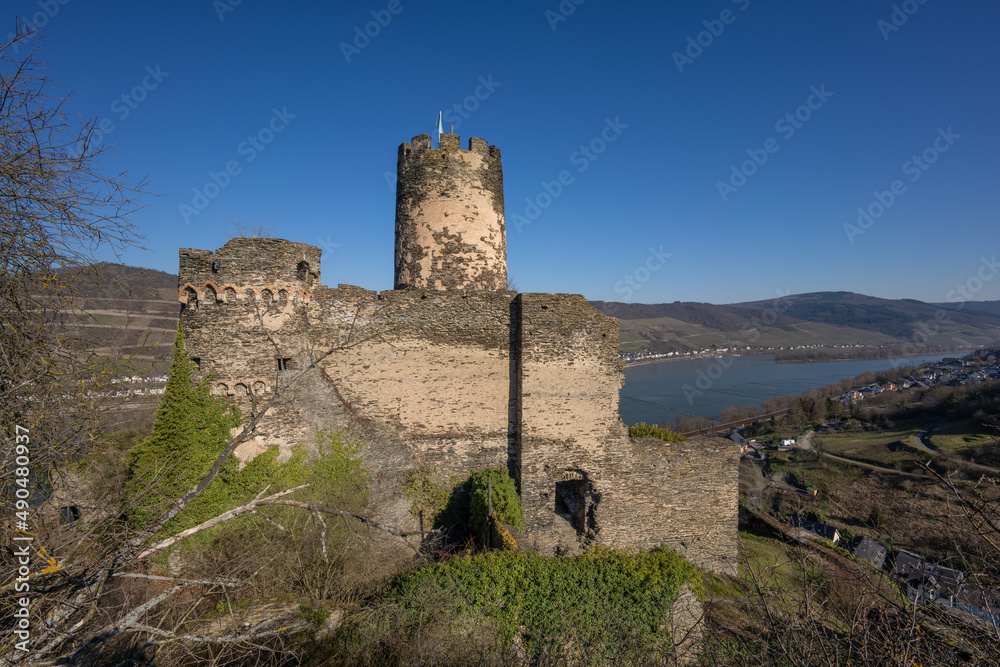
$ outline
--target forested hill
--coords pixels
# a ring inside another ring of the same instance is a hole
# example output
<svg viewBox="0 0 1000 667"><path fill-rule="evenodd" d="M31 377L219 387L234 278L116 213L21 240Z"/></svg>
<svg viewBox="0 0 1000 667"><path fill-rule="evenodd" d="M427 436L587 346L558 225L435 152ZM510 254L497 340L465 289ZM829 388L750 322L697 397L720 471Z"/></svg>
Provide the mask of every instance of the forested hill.
<svg viewBox="0 0 1000 667"><path fill-rule="evenodd" d="M619 319L623 352L685 352L704 348L733 346L776 347L846 345L889 345L922 341L941 348L956 349L987 345L1000 341L1000 301L967 302L960 304L933 304L912 300L888 300L847 292L818 292L762 301L721 305L687 302L660 304L630 304L597 301L591 302L599 311ZM84 326L105 339L110 347L121 347L120 353L151 363L160 369L169 356L179 311L176 274L118 264L103 263L63 276L76 287L75 305L89 313ZM128 334L113 336L99 325L126 325Z"/></svg>
<svg viewBox="0 0 1000 667"><path fill-rule="evenodd" d="M83 298L118 298L175 302L177 293L177 275L157 270L129 266L122 264L102 262L86 267L58 272L60 278L73 286L76 293Z"/></svg>
<svg viewBox="0 0 1000 667"><path fill-rule="evenodd" d="M682 302L663 304L630 304L596 301L591 303L601 312L619 318L623 351L680 352L712 346L749 345L763 347L782 347L806 345L888 345L911 342L927 342L934 345L959 348L990 344L1000 339L1000 302L968 302L961 304L932 304L910 299L889 300L848 292L820 292L784 297L772 300L722 305Z"/></svg>
<svg viewBox="0 0 1000 667"><path fill-rule="evenodd" d="M959 304L954 303L934 304L933 305L949 309L958 309L970 312L975 312L1000 316L1000 301L969 301L959 307Z"/></svg>

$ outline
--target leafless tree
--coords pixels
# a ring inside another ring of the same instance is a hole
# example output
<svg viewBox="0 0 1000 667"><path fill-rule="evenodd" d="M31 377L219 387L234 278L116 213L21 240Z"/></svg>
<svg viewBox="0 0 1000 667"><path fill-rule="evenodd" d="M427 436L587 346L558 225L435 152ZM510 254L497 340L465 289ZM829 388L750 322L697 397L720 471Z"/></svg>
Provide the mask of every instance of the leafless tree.
<svg viewBox="0 0 1000 667"><path fill-rule="evenodd" d="M305 512L325 531L327 516L409 541L411 534L350 511L293 498L294 489L265 489L256 498L182 534L164 535L161 529L210 485L238 445L245 441L283 393L328 356L386 334L382 318L366 312L364 324L349 327L341 338L312 354L307 365L259 404L240 432L227 443L208 473L140 532L131 531L121 515L137 498L123 499L112 474L102 478L102 488L92 494L89 521L39 511L38 504L18 497L17 484L27 470L37 500L59 474L81 474L70 466L104 437L100 406L102 382L110 379L112 359L102 359L87 340L76 335L65 314L75 308L72 286L58 277L70 270L83 270L93 263L95 250L118 252L141 241L130 219L146 186L143 181L133 184L125 173L105 175L98 164L108 147L100 142L95 122L72 116L32 53L18 58L17 51L34 35L20 27L0 50L0 372L0 417L5 433L0 491L4 503L0 582L6 592L18 583L18 563L30 562L30 640L19 648L13 607L5 607L0 657L5 664L40 664L57 659L87 665L147 655L164 644L262 646L286 631L263 622L202 635L187 622L205 596L225 596L240 583L222 578L169 578L149 571L149 557L191 535L237 516L280 505ZM242 229L259 237L265 230L255 226ZM120 470L121 464L113 462L101 471Z"/></svg>

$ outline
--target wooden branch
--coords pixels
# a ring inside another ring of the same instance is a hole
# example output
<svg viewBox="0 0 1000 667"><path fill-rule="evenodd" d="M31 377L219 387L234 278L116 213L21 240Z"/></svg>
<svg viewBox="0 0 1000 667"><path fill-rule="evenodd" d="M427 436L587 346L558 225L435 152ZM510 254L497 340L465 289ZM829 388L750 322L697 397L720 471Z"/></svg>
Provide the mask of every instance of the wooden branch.
<svg viewBox="0 0 1000 667"><path fill-rule="evenodd" d="M115 573L110 576L116 577L133 578L137 578L155 581L162 581L175 583L208 585L233 587L231 586L238 586L243 582L233 581L220 581L202 580L180 579L170 577L137 573Z"/></svg>
<svg viewBox="0 0 1000 667"><path fill-rule="evenodd" d="M200 524L159 542L145 549L134 558L138 560L155 552L169 547L185 538L253 510L260 504L269 504L268 502L290 494L294 492L309 487L308 483L272 495L262 499L258 498L244 505L219 515Z"/></svg>
<svg viewBox="0 0 1000 667"><path fill-rule="evenodd" d="M321 512L346 517L353 518L369 526L398 537L407 538L416 535L421 535L421 531L401 531L393 527L387 526L367 517L350 512L335 509L315 504L288 500L277 500L263 499L259 504L280 505L284 505L302 508L314 512Z"/></svg>
<svg viewBox="0 0 1000 667"><path fill-rule="evenodd" d="M115 621L94 633L89 641L72 654L74 659L84 657L89 649L105 641L120 632L127 631L133 626L137 624L140 617L155 606L188 585L184 583L179 583L129 611L122 619Z"/></svg>

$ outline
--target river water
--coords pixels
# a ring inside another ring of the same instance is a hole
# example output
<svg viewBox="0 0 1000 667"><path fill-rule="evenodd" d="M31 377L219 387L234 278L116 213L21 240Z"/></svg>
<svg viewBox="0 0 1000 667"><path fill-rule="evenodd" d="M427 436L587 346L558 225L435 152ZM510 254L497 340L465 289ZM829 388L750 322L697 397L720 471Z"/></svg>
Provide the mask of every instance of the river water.
<svg viewBox="0 0 1000 667"><path fill-rule="evenodd" d="M914 366L960 355L951 353L890 359L811 362L776 362L773 355L756 355L737 357L675 360L632 366L625 369L626 385L621 391L620 413L626 425L642 422L658 424L668 419L674 422L679 415L715 417L721 408L743 405L759 405L767 398L783 395L795 395L868 372L875 372L898 366Z"/></svg>

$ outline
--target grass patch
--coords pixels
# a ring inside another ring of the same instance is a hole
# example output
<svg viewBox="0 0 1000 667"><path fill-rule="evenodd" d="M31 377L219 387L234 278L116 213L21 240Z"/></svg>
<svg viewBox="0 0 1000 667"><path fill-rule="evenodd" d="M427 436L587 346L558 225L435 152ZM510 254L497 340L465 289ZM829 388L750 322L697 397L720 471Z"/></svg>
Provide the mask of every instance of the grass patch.
<svg viewBox="0 0 1000 667"><path fill-rule="evenodd" d="M927 439L936 448L943 450L949 450L959 454L966 454L971 448L995 443L997 439L995 435L986 431L976 422L970 419L945 423L934 429Z"/></svg>
<svg viewBox="0 0 1000 667"><path fill-rule="evenodd" d="M801 577L798 566L791 559L789 550L791 547L782 540L740 531L738 578L748 593L753 592L757 587L776 588L785 591L794 596L796 591L801 591Z"/></svg>
<svg viewBox="0 0 1000 667"><path fill-rule="evenodd" d="M802 452L785 452L769 453L767 472L782 471L794 475L800 488L814 487L822 494L844 487L862 475L864 471L854 466L823 457L817 457L814 453Z"/></svg>
<svg viewBox="0 0 1000 667"><path fill-rule="evenodd" d="M929 424L925 420L906 420L898 423L892 430L853 432L821 435L816 437L814 441L824 451L834 455L889 468L897 467L903 471L915 466L921 454L912 444L912 438Z"/></svg>
<svg viewBox="0 0 1000 667"><path fill-rule="evenodd" d="M730 577L723 577L709 573L702 573L702 585L705 596L708 600L717 599L745 599L746 593L739 581Z"/></svg>
<svg viewBox="0 0 1000 667"><path fill-rule="evenodd" d="M547 558L536 554L500 551L454 558L398 577L366 608L357 611L338 631L335 639L343 650L336 658L352 655L369 655L370 664L493 664L521 649L533 664L663 664L673 645L669 632L664 631L665 616L685 584L702 594L700 572L675 552L660 547L646 553L598 547L583 555L570 558Z"/></svg>

